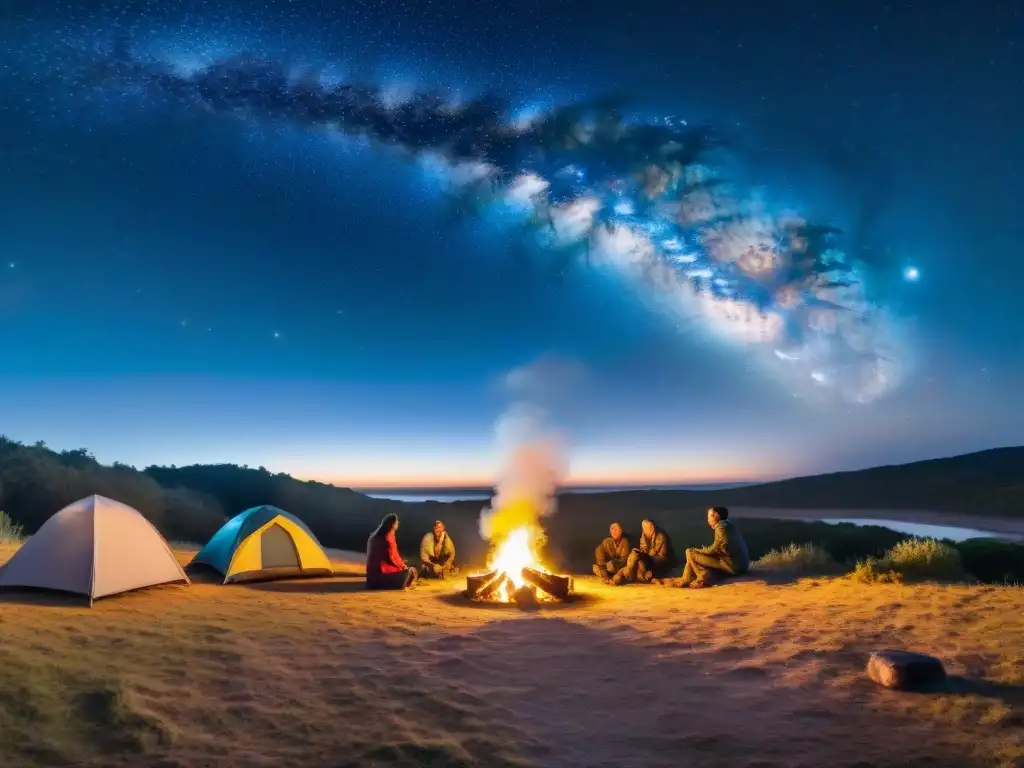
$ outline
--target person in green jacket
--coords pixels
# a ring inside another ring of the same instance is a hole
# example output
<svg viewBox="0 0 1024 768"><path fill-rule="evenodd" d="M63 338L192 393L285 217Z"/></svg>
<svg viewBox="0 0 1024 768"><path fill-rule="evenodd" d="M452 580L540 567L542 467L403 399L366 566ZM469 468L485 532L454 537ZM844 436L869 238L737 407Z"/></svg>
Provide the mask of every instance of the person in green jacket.
<svg viewBox="0 0 1024 768"><path fill-rule="evenodd" d="M613 576L625 566L631 550L630 540L624 535L623 528L619 522L613 522L609 529L610 536L604 539L595 551L595 563L592 570L605 584L611 582Z"/></svg>
<svg viewBox="0 0 1024 768"><path fill-rule="evenodd" d="M628 556L625 566L613 577L613 583L617 585L631 582L650 583L667 575L667 571L672 565L673 558L671 542L667 534L651 520L645 519L641 525L641 534L639 546L632 549Z"/></svg>
<svg viewBox="0 0 1024 768"><path fill-rule="evenodd" d="M730 519L727 507L714 507L708 510L707 520L709 525L714 531L714 541L706 547L686 549L686 562L679 587L701 588L708 586L714 581L746 573L749 568L749 553L745 542L738 528Z"/></svg>
<svg viewBox="0 0 1024 768"><path fill-rule="evenodd" d="M421 563L420 572L423 577L443 579L456 573L458 569L455 565L455 546L442 521L438 520L434 524L432 530L427 533L421 541L420 551Z"/></svg>

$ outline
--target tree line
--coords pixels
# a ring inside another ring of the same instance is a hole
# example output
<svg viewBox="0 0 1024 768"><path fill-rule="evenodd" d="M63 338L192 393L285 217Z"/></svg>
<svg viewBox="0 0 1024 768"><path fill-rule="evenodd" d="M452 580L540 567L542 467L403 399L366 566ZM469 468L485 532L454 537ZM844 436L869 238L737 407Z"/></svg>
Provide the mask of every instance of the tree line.
<svg viewBox="0 0 1024 768"><path fill-rule="evenodd" d="M417 509L422 506L372 498L351 490L313 481L300 481L284 473L273 474L266 469L228 464L136 468L119 462L103 466L87 449L54 451L41 442L30 446L0 435L0 507L30 535L58 510L77 500L93 494L110 497L139 510L169 540L205 543L227 519L250 507L267 504L282 508L300 517L327 547L363 550L368 534L388 511L396 511L418 528L429 528L430 511Z"/></svg>
<svg viewBox="0 0 1024 768"><path fill-rule="evenodd" d="M434 519L443 518L459 544L460 558L481 558L487 544L479 537L478 520L482 502L406 503L370 497L352 490L314 481L302 481L283 473L230 464L135 468L124 463L101 465L87 449L54 451L41 442L30 446L0 435L0 509L31 535L56 511L87 495L99 494L121 501L142 512L167 539L204 544L227 519L250 507L267 504L285 509L304 521L325 546L360 551L383 515L394 511L403 520L398 542L411 555ZM652 516L671 529L678 527L678 543L685 546L703 542L703 509L714 504L801 508L925 508L1017 516L1024 515L1024 448L1008 448L900 466L818 476L721 491L633 491L597 494L562 494L558 513L544 522L553 545L551 557L586 560L610 521L616 519L637 529L641 517ZM767 524L747 524L761 530L758 545L776 542ZM829 532L822 527L815 541ZM841 539L852 541L849 531Z"/></svg>

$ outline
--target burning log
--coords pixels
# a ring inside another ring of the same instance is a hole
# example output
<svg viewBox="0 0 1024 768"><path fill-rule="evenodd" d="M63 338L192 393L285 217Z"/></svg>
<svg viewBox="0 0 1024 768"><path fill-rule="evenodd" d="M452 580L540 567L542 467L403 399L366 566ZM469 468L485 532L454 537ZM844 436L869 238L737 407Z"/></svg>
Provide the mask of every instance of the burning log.
<svg viewBox="0 0 1024 768"><path fill-rule="evenodd" d="M507 574L503 571L493 571L483 574L467 576L467 585L466 596L475 599L488 599L501 589L509 580ZM509 592L515 587L509 584Z"/></svg>
<svg viewBox="0 0 1024 768"><path fill-rule="evenodd" d="M491 584L489 584L487 589L480 594L485 598L502 597L502 592L506 602L516 589L515 585L505 572L502 572L499 577Z"/></svg>
<svg viewBox="0 0 1024 768"><path fill-rule="evenodd" d="M466 597L473 598L477 597L481 589L485 586L498 575L499 571L491 571L481 574L468 574L466 577Z"/></svg>
<svg viewBox="0 0 1024 768"><path fill-rule="evenodd" d="M525 566L521 572L523 580L559 600L567 599L573 588L573 582L571 577L545 573Z"/></svg>

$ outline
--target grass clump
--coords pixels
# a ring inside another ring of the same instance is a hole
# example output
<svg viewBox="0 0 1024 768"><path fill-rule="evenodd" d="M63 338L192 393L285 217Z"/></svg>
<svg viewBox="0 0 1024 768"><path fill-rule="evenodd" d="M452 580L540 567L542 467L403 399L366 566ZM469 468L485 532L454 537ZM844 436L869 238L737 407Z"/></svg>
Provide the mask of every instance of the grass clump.
<svg viewBox="0 0 1024 768"><path fill-rule="evenodd" d="M857 562L851 576L855 580L865 584L884 583L901 583L903 579L902 575L891 568L886 568L878 558L869 558Z"/></svg>
<svg viewBox="0 0 1024 768"><path fill-rule="evenodd" d="M23 527L15 522L6 512L0 511L0 544L20 544L25 540Z"/></svg>
<svg viewBox="0 0 1024 768"><path fill-rule="evenodd" d="M762 570L781 571L804 574L821 574L836 570L837 564L825 549L816 544L810 543L800 544L793 543L770 551L753 563L752 568L756 570Z"/></svg>
<svg viewBox="0 0 1024 768"><path fill-rule="evenodd" d="M950 544L932 539L913 538L897 543L880 558L870 558L858 562L852 575L856 580L866 583L898 583L906 580L965 581L971 576L964 567L959 551Z"/></svg>

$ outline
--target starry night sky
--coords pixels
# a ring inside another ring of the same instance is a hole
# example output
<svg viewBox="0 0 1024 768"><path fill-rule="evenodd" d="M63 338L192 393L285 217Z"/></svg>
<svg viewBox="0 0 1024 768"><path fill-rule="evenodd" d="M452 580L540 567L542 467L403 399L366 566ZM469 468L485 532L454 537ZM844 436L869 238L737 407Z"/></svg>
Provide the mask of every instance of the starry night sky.
<svg viewBox="0 0 1024 768"><path fill-rule="evenodd" d="M88 447L101 460L136 464L230 462L360 486L486 482L495 472L494 423L509 401L500 383L509 371L539 358L558 359L578 373L563 385L554 417L569 439L571 477L581 482L704 482L758 479L918 459L1024 442L1024 129L1024 12L1014 0L987 0L965 14L963 2L764 3L663 2L268 2L255 11L229 4L108 2L101 4L5 3L0 14L0 250L0 432L60 448ZM544 108L609 92L625 93L643 117L671 116L718 125L734 139L748 177L769 200L841 226L864 261L875 298L906 328L906 376L899 388L867 404L810 400L750 362L746 349L710 340L646 305L634 291L581 263L564 264L474 216L399 153L281 124L211 114L201 109L148 109L129 92L101 97L76 91L67 75L110 44L118 32L139 52L192 67L247 49L300 62L329 62L337 76L395 89L434 88L465 98L492 89L522 107Z"/></svg>

